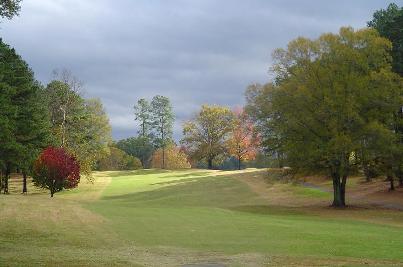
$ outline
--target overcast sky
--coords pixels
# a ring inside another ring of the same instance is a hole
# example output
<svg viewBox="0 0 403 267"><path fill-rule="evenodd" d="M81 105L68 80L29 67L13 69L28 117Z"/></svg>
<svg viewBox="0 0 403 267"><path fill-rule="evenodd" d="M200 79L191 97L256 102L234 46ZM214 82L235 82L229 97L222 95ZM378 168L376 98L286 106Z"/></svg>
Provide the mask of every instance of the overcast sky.
<svg viewBox="0 0 403 267"><path fill-rule="evenodd" d="M23 0L20 16L10 21L3 21L0 29L3 40L17 50L33 69L37 79L46 84L51 78L53 68L67 68L85 83L85 97L99 97L103 102L111 122L114 140L136 135L136 127L132 105L140 98L149 98L157 94L168 96L172 101L176 115L175 138L180 139L182 122L192 116L203 103L232 106L243 105L246 86L255 82L264 83L270 79L268 72L271 61L271 53L276 48L286 46L289 41L299 36L315 37L325 32L335 32L342 26L365 27L375 10L386 7L391 1L373 0L301 1L238 0L31 0ZM401 7L403 0L395 1Z"/></svg>

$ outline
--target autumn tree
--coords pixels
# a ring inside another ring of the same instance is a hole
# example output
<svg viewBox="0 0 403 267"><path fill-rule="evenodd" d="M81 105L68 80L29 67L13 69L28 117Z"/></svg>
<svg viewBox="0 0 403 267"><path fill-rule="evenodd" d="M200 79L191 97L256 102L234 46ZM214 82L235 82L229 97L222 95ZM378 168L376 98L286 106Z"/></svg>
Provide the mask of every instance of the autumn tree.
<svg viewBox="0 0 403 267"><path fill-rule="evenodd" d="M229 154L236 157L238 161L238 169L241 170L241 162L244 160L253 160L255 157L257 152L257 148L259 144L259 139L257 138L253 123L248 116L244 109L240 108L237 108L233 110L234 116L234 122L232 131L231 136L227 142L228 150Z"/></svg>
<svg viewBox="0 0 403 267"><path fill-rule="evenodd" d="M347 179L359 162L356 152L366 148L361 146L363 138L368 132L370 123L377 126L379 132L391 132L387 123L390 119L390 114L386 111L389 117L384 119L376 116L369 118L368 114L375 114L380 93L390 97L403 88L395 87L396 75L391 72L390 57L389 52L391 45L389 41L381 37L374 29L364 29L355 31L351 28L341 28L338 34L324 34L315 40L304 38L299 38L289 43L287 49L275 50L273 70L276 76L274 84L267 86L268 114L265 123L270 127L269 132L286 156L290 166L297 170L326 171L332 179L334 195L333 206L340 207L345 207L345 191ZM378 137L387 138L388 134L383 134Z"/></svg>
<svg viewBox="0 0 403 267"><path fill-rule="evenodd" d="M213 160L217 157L226 153L227 151L227 141L229 140L231 132L233 128L233 115L230 109L226 107L203 105L200 110L193 119L183 124L183 132L184 136L181 142L186 148L192 159L201 160L206 160L209 169L213 169Z"/></svg>
<svg viewBox="0 0 403 267"><path fill-rule="evenodd" d="M112 146L111 148L110 146L110 151L109 155L106 156L98 161L98 170L102 171L125 170L133 170L143 168L139 159L130 155L129 155L122 150L118 148Z"/></svg>
<svg viewBox="0 0 403 267"><path fill-rule="evenodd" d="M67 153L65 149L61 148L49 147L43 151L35 162L34 167L33 176L34 184L39 187L44 188L49 190L52 198L55 193L63 190L77 187L80 180L80 167L78 161L72 156Z"/></svg>
<svg viewBox="0 0 403 267"><path fill-rule="evenodd" d="M164 155L165 159L165 168L168 169L182 169L191 168L191 166L189 162L188 163L187 155L178 147L174 144L170 144L166 147ZM163 153L162 148L160 148L155 151L152 156L151 163L151 167L154 168L158 168L160 167L162 163Z"/></svg>
<svg viewBox="0 0 403 267"><path fill-rule="evenodd" d="M173 127L174 118L173 109L168 97L158 95L154 96L151 102L151 115L152 121L151 125L154 132L154 136L153 140L157 149L160 148L162 149L162 157L161 168L165 170L165 149L168 144L172 141Z"/></svg>

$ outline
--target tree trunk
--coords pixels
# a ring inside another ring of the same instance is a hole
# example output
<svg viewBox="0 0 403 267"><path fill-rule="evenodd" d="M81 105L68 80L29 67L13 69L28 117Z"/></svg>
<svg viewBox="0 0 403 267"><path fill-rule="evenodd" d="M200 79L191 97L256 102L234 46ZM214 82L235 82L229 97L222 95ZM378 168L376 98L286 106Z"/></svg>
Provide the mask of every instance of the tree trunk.
<svg viewBox="0 0 403 267"><path fill-rule="evenodd" d="M347 177L348 176L343 176L343 178L341 182L340 179L340 175L336 173L333 173L332 176L333 183L334 199L332 205L334 207L345 207L345 185Z"/></svg>
<svg viewBox="0 0 403 267"><path fill-rule="evenodd" d="M403 175L402 175L400 176L399 177L399 187L403 187Z"/></svg>
<svg viewBox="0 0 403 267"><path fill-rule="evenodd" d="M25 170L23 173L23 192L21 193L26 194L27 192L27 176Z"/></svg>
<svg viewBox="0 0 403 267"><path fill-rule="evenodd" d="M213 169L213 159L208 159L208 169Z"/></svg>
<svg viewBox="0 0 403 267"><path fill-rule="evenodd" d="M390 184L390 189L388 190L393 191L395 190L394 184L394 180L392 175L388 175L387 178L389 180Z"/></svg>
<svg viewBox="0 0 403 267"><path fill-rule="evenodd" d="M162 149L162 169L165 169L165 146L163 146Z"/></svg>
<svg viewBox="0 0 403 267"><path fill-rule="evenodd" d="M241 157L238 157L238 170L241 170Z"/></svg>
<svg viewBox="0 0 403 267"><path fill-rule="evenodd" d="M9 164L7 164L6 169L6 171L4 183L4 194L8 194L9 192L9 181L11 170L11 168Z"/></svg>
<svg viewBox="0 0 403 267"><path fill-rule="evenodd" d="M51 183L50 190L51 196L53 199L53 196L55 192L55 180L52 180L52 185Z"/></svg>

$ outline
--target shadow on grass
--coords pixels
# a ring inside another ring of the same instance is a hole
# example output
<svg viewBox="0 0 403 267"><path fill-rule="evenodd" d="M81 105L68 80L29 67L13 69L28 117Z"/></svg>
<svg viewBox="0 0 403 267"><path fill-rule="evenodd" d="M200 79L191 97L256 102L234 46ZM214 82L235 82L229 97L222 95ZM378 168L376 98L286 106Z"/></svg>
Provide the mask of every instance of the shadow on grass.
<svg viewBox="0 0 403 267"><path fill-rule="evenodd" d="M121 171L108 171L108 176L112 177L127 176L148 175L153 174L160 174L172 172L170 170L154 169L142 169L140 170Z"/></svg>
<svg viewBox="0 0 403 267"><path fill-rule="evenodd" d="M295 208L289 207L280 206L260 205L249 205L245 206L240 206L228 208L231 210L241 212L256 214L267 215L301 215L305 214L304 212L296 210Z"/></svg>
<svg viewBox="0 0 403 267"><path fill-rule="evenodd" d="M215 177L195 178L191 178L174 181L170 181L164 186L146 191L129 193L121 195L105 196L100 199L110 202L119 202L119 205L129 205L133 206L140 205L160 206L183 207L196 206L217 207L222 208L234 206L253 204L262 204L257 195L250 191L248 187L230 177L220 176ZM156 184L160 185L161 183Z"/></svg>

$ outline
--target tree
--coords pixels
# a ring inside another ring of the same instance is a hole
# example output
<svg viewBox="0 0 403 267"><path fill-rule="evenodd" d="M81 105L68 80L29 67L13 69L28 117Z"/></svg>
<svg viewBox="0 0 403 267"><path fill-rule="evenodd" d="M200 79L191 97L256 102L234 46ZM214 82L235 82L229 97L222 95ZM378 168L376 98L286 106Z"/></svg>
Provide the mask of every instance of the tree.
<svg viewBox="0 0 403 267"><path fill-rule="evenodd" d="M185 123L183 127L183 132L184 136L181 142L186 148L192 159L201 160L207 160L209 170L213 168L213 161L217 156L225 154L227 152L226 145L233 127L233 115L229 108L225 107L203 105L200 112L191 120Z"/></svg>
<svg viewBox="0 0 403 267"><path fill-rule="evenodd" d="M274 110L272 105L273 95L276 90L276 86L271 83L263 85L257 84L249 85L245 93L246 101L245 111L250 119L254 122L254 128L259 133L260 145L268 156L277 159L279 169L283 167L285 162L284 156L284 152L282 148L282 139L278 131L275 131L277 120L279 114Z"/></svg>
<svg viewBox="0 0 403 267"><path fill-rule="evenodd" d="M149 165L150 158L154 150L153 144L151 142L149 138L140 136L138 137L132 137L125 139L120 140L115 143L114 145L118 148L122 150L129 155L136 157L140 159L143 167L148 169Z"/></svg>
<svg viewBox="0 0 403 267"><path fill-rule="evenodd" d="M137 146L140 147L136 151L137 153L131 155L135 155L140 158L143 166L146 167L148 164L149 159L152 153L152 146L150 145L152 141L152 135L151 131L152 127L152 121L151 106L149 102L145 99L139 99L137 103L134 107L135 120L140 122L140 128L138 132L139 136L136 140L129 140L131 141L135 141ZM142 141L139 143L136 141ZM121 148L127 152L128 153L125 149Z"/></svg>
<svg viewBox="0 0 403 267"><path fill-rule="evenodd" d="M174 144L171 144L166 146L165 153L165 168L168 169L184 169L191 168L191 166L187 159L187 156L180 148L175 146ZM160 148L153 153L151 163L152 168L158 168L160 167L162 163L163 153L162 148Z"/></svg>
<svg viewBox="0 0 403 267"><path fill-rule="evenodd" d="M232 130L231 136L227 143L229 153L237 158L238 162L238 169L241 170L241 162L244 160L253 160L255 157L257 152L257 148L259 144L259 141L256 135L255 136L254 126L252 122L243 109L237 109L233 110L234 116L234 126Z"/></svg>
<svg viewBox="0 0 403 267"><path fill-rule="evenodd" d="M356 167L359 162L356 152L366 148L361 146L363 138L368 132L369 119L376 124L379 132L390 132L389 126L377 116L367 117L376 113L380 94L384 94L388 98L394 93L389 90L400 88L395 85L396 77L391 71L389 51L392 46L387 39L381 38L375 30L365 29L355 31L351 28L341 28L339 34L324 34L315 40L299 38L289 43L286 50L280 49L275 51L274 55L275 63L272 69L276 75L276 84L268 86L270 90L268 108L270 114L266 120L270 128L269 132L274 137L284 153L290 166L297 170L319 171L326 171L332 179L334 195L333 206L340 207L345 207L345 189L348 176ZM385 88L385 84L392 85ZM385 138L387 134L379 136ZM387 116L391 115L386 111Z"/></svg>
<svg viewBox="0 0 403 267"><path fill-rule="evenodd" d="M139 159L128 154L118 148L112 146L111 148L110 146L110 154L99 160L98 165L98 170L102 171L125 170L133 170L143 168Z"/></svg>
<svg viewBox="0 0 403 267"><path fill-rule="evenodd" d="M108 153L108 144L111 140L111 128L109 124L109 120L99 99L84 99L80 94L82 86L78 79L73 76L68 71L64 71L58 77L59 80L54 80L46 87L44 96L47 100L51 120L55 146L64 148L70 153L79 161L81 173L85 175L90 179L92 170L98 160Z"/></svg>
<svg viewBox="0 0 403 267"><path fill-rule="evenodd" d="M0 166L2 175L1 188L4 189L4 193L8 193L8 181L11 171L18 168L22 171L24 177L23 192L26 192L26 178L31 169L32 163L39 153L48 143L48 136L49 126L47 112L39 94L42 90L40 85L35 79L33 73L25 61L11 48L0 40L0 103L2 108L0 110Z"/></svg>
<svg viewBox="0 0 403 267"><path fill-rule="evenodd" d="M392 48L391 53L393 60L392 65L393 71L403 76L403 32L402 28L403 22L403 7L399 8L396 4L392 3L386 9L382 9L377 11L373 14L373 19L367 23L369 27L376 29L382 37L389 39L392 43Z"/></svg>
<svg viewBox="0 0 403 267"><path fill-rule="evenodd" d="M151 111L151 107L149 103L146 99L139 99L136 106L135 104L134 107L135 120L140 122L140 129L137 133L143 137L143 138L148 137L149 137L150 133L151 124L152 116Z"/></svg>
<svg viewBox="0 0 403 267"><path fill-rule="evenodd" d="M70 155L62 148L48 147L40 155L34 164L33 179L36 186L50 190L51 196L52 198L55 193L61 191L64 189L76 188L80 180L80 168L79 164L74 157Z"/></svg>
<svg viewBox="0 0 403 267"><path fill-rule="evenodd" d="M402 28L403 22L403 7L399 8L396 4L392 3L386 9L382 9L375 12L372 20L368 22L368 26L377 30L380 34L382 36L389 39L392 43L391 55L393 59L392 65L393 71L403 76L403 32ZM394 111L392 111L394 118L393 127L396 134L397 141L396 146L401 148L396 153L394 159L395 160L394 164L395 174L399 179L399 185L403 187L403 119L403 101L401 100L402 96L400 96L401 102Z"/></svg>
<svg viewBox="0 0 403 267"><path fill-rule="evenodd" d="M165 150L166 146L170 143L172 139L173 129L174 116L172 107L170 101L167 97L158 95L154 96L151 102L152 120L152 126L155 133L155 140L154 138L156 148L162 148L162 160L161 165L162 169L165 169Z"/></svg>
<svg viewBox="0 0 403 267"><path fill-rule="evenodd" d="M0 16L3 18L11 19L15 16L18 16L20 9L20 4L22 0L1 0L0 3Z"/></svg>

